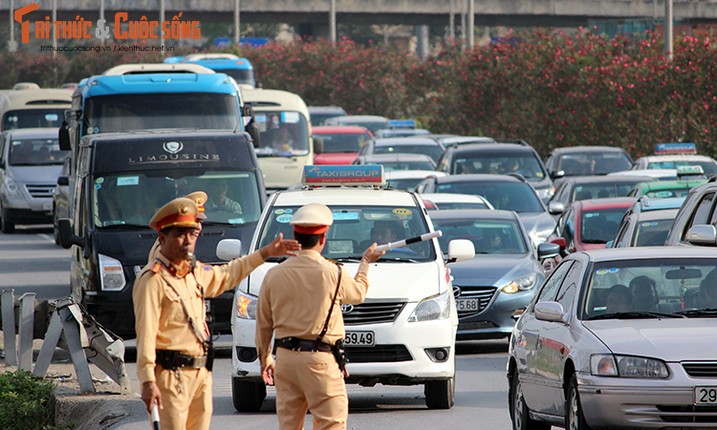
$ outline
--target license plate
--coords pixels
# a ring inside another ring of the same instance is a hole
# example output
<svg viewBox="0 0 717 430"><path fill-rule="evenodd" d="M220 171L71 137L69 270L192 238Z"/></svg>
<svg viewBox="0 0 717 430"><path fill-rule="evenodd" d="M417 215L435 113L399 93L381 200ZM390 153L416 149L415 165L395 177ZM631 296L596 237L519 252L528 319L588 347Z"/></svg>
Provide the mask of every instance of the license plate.
<svg viewBox="0 0 717 430"><path fill-rule="evenodd" d="M375 338L374 331L353 331L351 332L347 332L345 337L344 344L348 346L375 346Z"/></svg>
<svg viewBox="0 0 717 430"><path fill-rule="evenodd" d="M456 299L456 307L457 311L480 311L480 299Z"/></svg>
<svg viewBox="0 0 717 430"><path fill-rule="evenodd" d="M717 386L697 386L694 391L695 395L695 399L694 403L697 405L717 405Z"/></svg>

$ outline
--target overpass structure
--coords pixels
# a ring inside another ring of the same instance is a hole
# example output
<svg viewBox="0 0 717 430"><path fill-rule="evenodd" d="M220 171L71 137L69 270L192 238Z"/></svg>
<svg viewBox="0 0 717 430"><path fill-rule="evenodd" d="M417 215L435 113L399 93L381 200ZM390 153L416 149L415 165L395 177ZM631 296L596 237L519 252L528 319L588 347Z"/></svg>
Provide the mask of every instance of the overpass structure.
<svg viewBox="0 0 717 430"><path fill-rule="evenodd" d="M367 24L448 25L450 17L465 15L470 1L474 1L475 25L520 27L529 26L572 27L585 26L593 19L660 19L664 18L665 0L335 0L337 23ZM116 12L126 12L137 20L144 15L149 20L158 19L162 5L168 21L182 12L181 19L198 20L202 22L233 22L235 5L239 4L241 21L256 23L289 23L322 28L328 26L330 0L63 0L57 2L57 19L74 19L79 16L93 21L99 18L100 2L104 2L104 15L110 25ZM674 19L684 23L717 21L717 0L673 0ZM9 23L8 11L33 3L40 4L40 9L27 15L27 19L42 20L51 13L53 0L11 0L0 3L0 22Z"/></svg>

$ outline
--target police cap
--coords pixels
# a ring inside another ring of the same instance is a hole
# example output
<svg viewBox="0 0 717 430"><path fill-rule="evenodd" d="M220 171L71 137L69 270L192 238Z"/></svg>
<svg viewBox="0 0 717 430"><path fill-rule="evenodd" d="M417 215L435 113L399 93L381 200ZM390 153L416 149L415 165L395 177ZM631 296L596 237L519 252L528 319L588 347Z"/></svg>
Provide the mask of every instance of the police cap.
<svg viewBox="0 0 717 430"><path fill-rule="evenodd" d="M207 194L202 191L196 191L184 196L194 201L197 207L198 211L197 218L201 220L206 220L207 218L205 211L204 205L208 198Z"/></svg>
<svg viewBox="0 0 717 430"><path fill-rule="evenodd" d="M195 228L199 225L197 221L198 209L196 203L191 199L184 197L180 197L169 202L163 206L154 214L149 223L150 228L160 231L169 227L180 227Z"/></svg>
<svg viewBox="0 0 717 430"><path fill-rule="evenodd" d="M333 217L330 209L325 205L318 203L309 203L298 209L289 223L294 226L294 231L301 234L320 234L324 233L328 230L329 226L333 224Z"/></svg>

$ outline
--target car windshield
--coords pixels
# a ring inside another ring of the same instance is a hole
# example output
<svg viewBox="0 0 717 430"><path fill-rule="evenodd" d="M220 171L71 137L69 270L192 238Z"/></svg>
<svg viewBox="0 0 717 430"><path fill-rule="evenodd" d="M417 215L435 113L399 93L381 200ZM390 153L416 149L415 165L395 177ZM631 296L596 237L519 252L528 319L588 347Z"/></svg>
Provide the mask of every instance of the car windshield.
<svg viewBox="0 0 717 430"><path fill-rule="evenodd" d="M420 209L416 207L391 206L339 205L331 206L334 222L327 234L327 241L322 253L326 257L337 260L360 260L363 253L374 241L381 244L414 237L428 232L428 227ZM261 229L259 248L269 243L280 233L289 238L293 237L293 229L289 223L299 206L274 206ZM388 251L382 260L420 262L432 261L437 258L431 241L424 241Z"/></svg>
<svg viewBox="0 0 717 430"><path fill-rule="evenodd" d="M531 154L516 154L494 153L491 152L487 153L469 153L457 155L452 167L452 173L457 174L482 173L485 174L500 174L515 173L520 174L525 177L528 181L539 181L545 178L546 175L537 157Z"/></svg>
<svg viewBox="0 0 717 430"><path fill-rule="evenodd" d="M403 179L391 179L386 181L388 186L392 188L410 191L414 191L416 186L425 178L405 178Z"/></svg>
<svg viewBox="0 0 717 430"><path fill-rule="evenodd" d="M374 148L374 154L381 154L405 153L414 154L420 154L427 155L435 162L439 159L443 152L443 149L438 144L434 145L422 145L400 144L402 145L377 144Z"/></svg>
<svg viewBox="0 0 717 430"><path fill-rule="evenodd" d="M580 225L580 238L581 242L586 243L602 244L606 243L614 238L623 216L626 210L625 208L613 208L609 209L604 209L587 211L581 212Z"/></svg>
<svg viewBox="0 0 717 430"><path fill-rule="evenodd" d="M258 157L284 157L298 155L307 155L309 152L309 140L308 122L304 115L295 111L255 111L255 119L260 131L260 146L255 150Z"/></svg>
<svg viewBox="0 0 717 430"><path fill-rule="evenodd" d="M469 219L433 219L434 230L442 230L442 236L438 239L443 253L448 255L448 244L451 240L458 239L470 240L474 245L477 254L524 254L528 252L528 245L524 239L517 222L509 220Z"/></svg>
<svg viewBox="0 0 717 430"><path fill-rule="evenodd" d="M214 68L215 72L220 73L224 73L230 76L235 79L238 84L245 84L254 87L256 83L253 70L251 69L221 68Z"/></svg>
<svg viewBox="0 0 717 430"><path fill-rule="evenodd" d="M258 221L261 209L257 180L253 172L221 171L201 171L183 172L179 170L167 171L145 172L127 172L95 175L92 199L94 224L99 228L127 225L134 226L146 226L157 209L172 199L183 196L195 191L205 191L209 198L204 207L207 218L204 224L215 224L242 225Z"/></svg>
<svg viewBox="0 0 717 430"><path fill-rule="evenodd" d="M44 109L25 109L8 111L3 117L2 124L2 130L6 130L22 128L59 128L64 118L64 114L65 108L48 108Z"/></svg>
<svg viewBox="0 0 717 430"><path fill-rule="evenodd" d="M349 134L345 133L327 134L321 133L323 134L314 134L313 137L315 144L322 143L322 153L358 153L361 147L363 147L371 138L368 134L364 133L360 134Z"/></svg>
<svg viewBox="0 0 717 430"><path fill-rule="evenodd" d="M635 232L633 242L634 246L664 246L669 230L673 224L674 220L670 218L669 220L649 221L639 222Z"/></svg>
<svg viewBox="0 0 717 430"><path fill-rule="evenodd" d="M239 118L237 98L229 94L211 93L170 93L159 97L155 94L113 94L109 96L99 96L88 98L85 103L85 134L92 134L124 131L168 128L212 130L234 130L237 126Z"/></svg>
<svg viewBox="0 0 717 430"><path fill-rule="evenodd" d="M647 169L653 170L654 169L676 169L683 166L701 166L705 175L709 177L717 173L717 164L711 161L701 160L674 160L670 161L664 160L666 161L652 161L648 163Z"/></svg>
<svg viewBox="0 0 717 430"><path fill-rule="evenodd" d="M442 193L453 193L479 195L488 200L495 209L509 210L513 210L519 213L531 213L544 212L545 210L539 198L532 187L527 183L519 182L475 181L477 182L465 181L458 181L449 183L439 184L435 192Z"/></svg>
<svg viewBox="0 0 717 430"><path fill-rule="evenodd" d="M571 201L592 199L597 198L603 198L622 197L627 196L634 186L634 183L623 184L621 183L609 183L599 183L580 185L576 185L573 190Z"/></svg>
<svg viewBox="0 0 717 430"><path fill-rule="evenodd" d="M613 172L629 170L633 164L628 155L624 153L585 153L583 154L567 154L562 156L558 161L557 171L562 171L564 176L597 175L602 175Z"/></svg>
<svg viewBox="0 0 717 430"><path fill-rule="evenodd" d="M659 315L697 317L717 317L717 259L636 259L594 263L583 301L585 319L633 318L653 318Z"/></svg>
<svg viewBox="0 0 717 430"><path fill-rule="evenodd" d="M60 150L57 137L50 139L26 139L12 140L10 145L8 163L15 166L62 165L69 155L71 151L64 151Z"/></svg>

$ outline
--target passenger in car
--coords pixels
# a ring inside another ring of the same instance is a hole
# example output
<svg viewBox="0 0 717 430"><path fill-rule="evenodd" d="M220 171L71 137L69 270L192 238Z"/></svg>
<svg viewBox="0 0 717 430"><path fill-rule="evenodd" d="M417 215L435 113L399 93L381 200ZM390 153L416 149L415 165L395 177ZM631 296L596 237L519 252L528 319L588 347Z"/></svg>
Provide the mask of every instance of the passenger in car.
<svg viewBox="0 0 717 430"><path fill-rule="evenodd" d="M610 288L608 294L606 302L606 308L608 313L626 312L629 311L633 300L630 290L627 286L620 284L616 284Z"/></svg>
<svg viewBox="0 0 717 430"><path fill-rule="evenodd" d="M659 295L656 288L656 282L648 276L642 275L634 278L630 283L630 290L632 293L633 310L638 311L655 311L659 302Z"/></svg>

